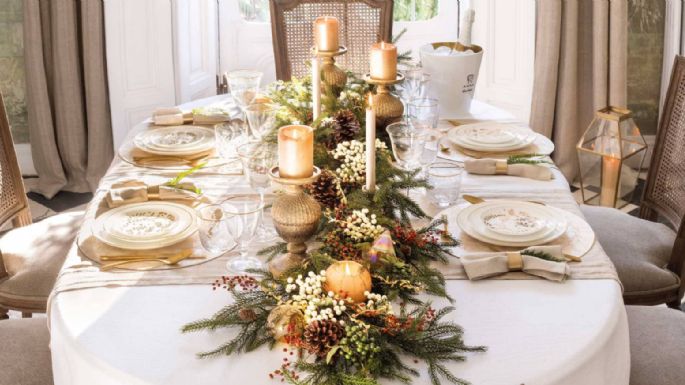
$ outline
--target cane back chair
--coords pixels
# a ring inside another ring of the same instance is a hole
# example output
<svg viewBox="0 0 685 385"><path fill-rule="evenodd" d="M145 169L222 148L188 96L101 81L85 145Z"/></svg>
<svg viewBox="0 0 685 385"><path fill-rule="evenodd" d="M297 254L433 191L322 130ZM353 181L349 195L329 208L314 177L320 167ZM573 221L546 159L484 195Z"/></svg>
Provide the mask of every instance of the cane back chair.
<svg viewBox="0 0 685 385"><path fill-rule="evenodd" d="M650 305L665 303L674 308L679 308L683 293L683 261L685 257L685 57L677 56L675 62L661 119L640 207L640 220L611 209L584 207L583 210L588 220L597 233L598 239L615 265L625 290L624 299L626 303ZM666 226L655 222L659 218L668 223L675 232Z"/></svg>
<svg viewBox="0 0 685 385"><path fill-rule="evenodd" d="M31 215L13 143L10 127L3 100L0 93L0 158L0 227L11 220L14 229L0 236L0 319L7 318L8 309L20 311L26 318L35 312L45 312L47 299L82 218L80 214L63 214L54 216L32 225Z"/></svg>
<svg viewBox="0 0 685 385"><path fill-rule="evenodd" d="M312 57L311 49L314 43L313 34L313 21L320 16L334 16L340 20L339 42L348 49L346 54L335 58L339 65L344 69L357 74L362 74L368 71L369 50L372 44L382 40L388 42L392 40L393 0L270 0L271 23L277 79L282 80L290 80L292 76L301 77L309 72L305 63Z"/></svg>

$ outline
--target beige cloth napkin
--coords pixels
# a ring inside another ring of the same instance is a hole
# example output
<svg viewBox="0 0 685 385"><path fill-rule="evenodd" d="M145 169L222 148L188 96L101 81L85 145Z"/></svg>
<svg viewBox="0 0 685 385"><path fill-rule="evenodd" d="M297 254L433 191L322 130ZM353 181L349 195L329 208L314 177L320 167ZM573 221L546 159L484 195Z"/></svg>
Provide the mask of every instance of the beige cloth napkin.
<svg viewBox="0 0 685 385"><path fill-rule="evenodd" d="M183 183L179 184L179 188L161 185L148 185L141 181L135 180L128 180L112 184L110 189L105 198L109 208L113 208L128 204L148 201L152 199L165 200L196 200L201 197L191 190L195 190L195 185L191 183Z"/></svg>
<svg viewBox="0 0 685 385"><path fill-rule="evenodd" d="M521 255L520 252L486 252L482 253L472 253L461 256L460 259L467 275L470 280L477 280L495 276L507 273L511 271L522 271L528 274L554 281L561 282L565 280L570 274L571 270L566 262L554 262L527 255ZM527 250L542 252L547 253L558 259L565 260L560 246L537 246L528 248Z"/></svg>
<svg viewBox="0 0 685 385"><path fill-rule="evenodd" d="M539 180L548 180L552 179L553 175L549 167L543 165L523 164L507 164L507 160L489 159L469 159L464 161L465 170L470 173L476 174L491 175L499 174L515 176Z"/></svg>
<svg viewBox="0 0 685 385"><path fill-rule="evenodd" d="M184 114L180 109L176 108L158 108L153 113L153 121L155 125L182 125L184 122Z"/></svg>

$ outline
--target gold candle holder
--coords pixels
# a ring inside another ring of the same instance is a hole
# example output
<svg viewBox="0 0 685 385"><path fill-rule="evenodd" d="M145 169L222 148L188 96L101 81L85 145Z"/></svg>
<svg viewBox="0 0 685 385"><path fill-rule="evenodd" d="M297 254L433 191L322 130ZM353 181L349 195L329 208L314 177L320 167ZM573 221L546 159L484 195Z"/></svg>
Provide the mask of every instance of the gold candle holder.
<svg viewBox="0 0 685 385"><path fill-rule="evenodd" d="M401 120L404 113L404 107L402 102L396 97L390 93L389 87L404 81L404 75L398 72L396 79L392 80L374 79L368 73L364 77L365 82L377 86L375 95L373 101L373 109L376 115L377 129L381 130L390 124Z"/></svg>
<svg viewBox="0 0 685 385"><path fill-rule="evenodd" d="M335 64L335 57L347 53L347 48L341 45L337 51L321 51L314 47L312 48L312 52L321 59L322 64L321 67L321 79L323 83L335 88L341 89L347 84L347 73Z"/></svg>
<svg viewBox="0 0 685 385"><path fill-rule="evenodd" d="M321 208L318 202L304 192L303 185L310 184L317 179L321 172L319 168L314 166L313 176L301 178L286 178L280 176L278 166L270 169L270 176L272 180L284 186L285 192L277 197L272 206L271 211L274 227L277 232L287 243L287 253L274 258L269 264L269 269L272 274L277 277L303 261L306 256L307 247L305 242L315 234L321 217Z"/></svg>

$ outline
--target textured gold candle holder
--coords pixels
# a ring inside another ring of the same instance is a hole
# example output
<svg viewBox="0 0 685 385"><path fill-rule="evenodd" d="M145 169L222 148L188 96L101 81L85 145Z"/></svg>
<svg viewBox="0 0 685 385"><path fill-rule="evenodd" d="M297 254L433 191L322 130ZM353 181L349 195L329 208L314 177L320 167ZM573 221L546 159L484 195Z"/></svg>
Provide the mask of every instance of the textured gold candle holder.
<svg viewBox="0 0 685 385"><path fill-rule="evenodd" d="M390 86L400 83L404 80L404 75L398 72L396 79L392 80L374 79L368 73L364 77L365 82L377 86L372 107L376 115L376 119L377 129L380 131L390 124L401 120L404 113L404 107L402 102L396 97L390 93Z"/></svg>
<svg viewBox="0 0 685 385"><path fill-rule="evenodd" d="M316 165L312 176L304 178L285 178L280 176L278 166L270 169L270 176L272 180L284 186L285 192L277 197L272 206L271 211L274 227L277 232L287 243L287 253L276 257L269 264L269 269L272 274L277 277L303 261L306 256L307 247L305 242L315 234L321 217L321 209L319 203L313 198L304 192L303 185L310 184L317 179L321 172Z"/></svg>
<svg viewBox="0 0 685 385"><path fill-rule="evenodd" d="M321 78L324 83L335 88L341 89L347 84L347 76L346 72L335 64L335 57L347 53L347 48L341 45L337 51L320 51L313 47L312 51L317 57L321 58L322 63L321 68Z"/></svg>

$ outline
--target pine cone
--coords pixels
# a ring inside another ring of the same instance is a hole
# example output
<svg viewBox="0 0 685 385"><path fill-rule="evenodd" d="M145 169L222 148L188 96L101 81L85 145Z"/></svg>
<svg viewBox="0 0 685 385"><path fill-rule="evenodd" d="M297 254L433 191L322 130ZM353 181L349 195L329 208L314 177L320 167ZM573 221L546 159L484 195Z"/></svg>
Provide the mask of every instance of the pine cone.
<svg viewBox="0 0 685 385"><path fill-rule="evenodd" d="M310 353L315 354L319 357L325 357L332 347L336 346L343 337L344 335L344 327L337 322L329 320L324 320L322 321L314 321L306 327L303 335L304 339L304 345Z"/></svg>
<svg viewBox="0 0 685 385"><path fill-rule="evenodd" d="M257 317L257 316L254 310L247 308L241 308L238 313L239 318L244 321L254 321Z"/></svg>
<svg viewBox="0 0 685 385"><path fill-rule="evenodd" d="M318 178L311 184L307 188L310 195L324 207L333 209L333 208L338 207L341 202L341 195L339 189L339 185L336 177L330 170L323 170Z"/></svg>
<svg viewBox="0 0 685 385"><path fill-rule="evenodd" d="M342 110L337 112L334 116L336 122L334 134L334 138L337 144L345 141L349 141L354 139L360 131L360 125L356 117L352 111L348 110Z"/></svg>

